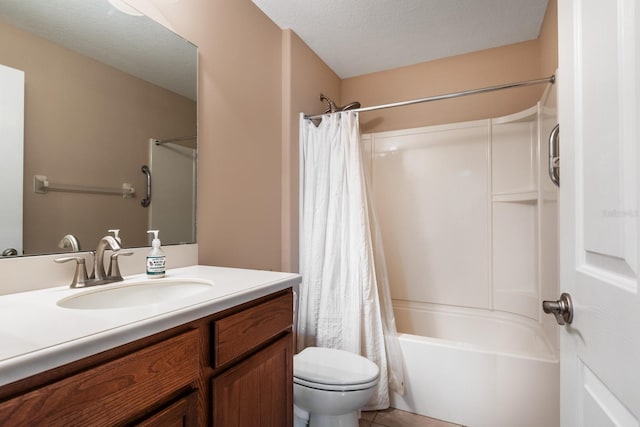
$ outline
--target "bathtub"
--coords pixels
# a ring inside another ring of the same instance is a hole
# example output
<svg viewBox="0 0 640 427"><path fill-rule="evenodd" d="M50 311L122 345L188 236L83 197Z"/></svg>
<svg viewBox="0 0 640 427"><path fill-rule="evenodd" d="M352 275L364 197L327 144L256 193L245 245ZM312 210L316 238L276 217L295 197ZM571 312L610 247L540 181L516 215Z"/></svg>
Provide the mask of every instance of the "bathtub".
<svg viewBox="0 0 640 427"><path fill-rule="evenodd" d="M557 353L545 338L537 322L504 313L394 301L394 309L405 366L406 391L404 396L391 394L392 407L467 426L511 427L515 426L550 427L559 426L559 366Z"/></svg>

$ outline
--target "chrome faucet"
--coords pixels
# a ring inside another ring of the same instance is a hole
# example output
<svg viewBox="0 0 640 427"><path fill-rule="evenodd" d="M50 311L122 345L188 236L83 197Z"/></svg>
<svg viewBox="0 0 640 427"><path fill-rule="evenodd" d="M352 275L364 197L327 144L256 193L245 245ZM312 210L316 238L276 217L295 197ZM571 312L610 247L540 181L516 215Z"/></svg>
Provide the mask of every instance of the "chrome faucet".
<svg viewBox="0 0 640 427"><path fill-rule="evenodd" d="M94 270L95 280L99 281L103 281L107 279L107 275L105 271L104 264L104 253L107 246L115 252L119 251L121 247L118 241L111 235L103 236L99 241L95 252L94 261Z"/></svg>
<svg viewBox="0 0 640 427"><path fill-rule="evenodd" d="M120 251L122 248L117 238L108 234L100 239L94 254L93 271L89 278L85 266L85 261L83 257L79 256L65 257L53 260L58 263L62 263L72 261L76 261L76 268L73 280L70 286L74 288L86 287L99 285L122 281L123 279L118 266L118 256L132 255L133 252ZM105 249L110 248L113 252L110 258L109 273L105 273L104 261Z"/></svg>

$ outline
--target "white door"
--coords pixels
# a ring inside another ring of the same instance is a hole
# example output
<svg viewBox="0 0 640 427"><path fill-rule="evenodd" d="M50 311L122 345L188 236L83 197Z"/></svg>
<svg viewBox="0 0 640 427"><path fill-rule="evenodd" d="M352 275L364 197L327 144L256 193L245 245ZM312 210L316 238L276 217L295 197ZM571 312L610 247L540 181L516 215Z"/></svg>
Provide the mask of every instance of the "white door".
<svg viewBox="0 0 640 427"><path fill-rule="evenodd" d="M639 91L640 6L636 0L559 0L559 106L561 171L560 182L560 216L561 288L572 295L574 307L573 324L561 328L561 426L638 426L640 417L640 298L638 294L639 198Z"/></svg>
<svg viewBox="0 0 640 427"><path fill-rule="evenodd" d="M23 160L24 114L24 104L25 76L23 71L0 65L0 254L9 249L14 249L20 256L22 253Z"/></svg>

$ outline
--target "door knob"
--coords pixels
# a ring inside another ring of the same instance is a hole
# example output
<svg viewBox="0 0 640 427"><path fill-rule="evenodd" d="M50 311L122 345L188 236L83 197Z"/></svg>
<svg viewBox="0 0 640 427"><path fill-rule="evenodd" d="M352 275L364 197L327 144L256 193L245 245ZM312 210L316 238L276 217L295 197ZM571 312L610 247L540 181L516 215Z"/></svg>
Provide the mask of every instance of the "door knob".
<svg viewBox="0 0 640 427"><path fill-rule="evenodd" d="M556 301L543 301L542 306L545 313L549 313L554 315L558 324L561 325L567 324L571 324L573 317L573 306L571 298L568 293L562 293L560 299Z"/></svg>

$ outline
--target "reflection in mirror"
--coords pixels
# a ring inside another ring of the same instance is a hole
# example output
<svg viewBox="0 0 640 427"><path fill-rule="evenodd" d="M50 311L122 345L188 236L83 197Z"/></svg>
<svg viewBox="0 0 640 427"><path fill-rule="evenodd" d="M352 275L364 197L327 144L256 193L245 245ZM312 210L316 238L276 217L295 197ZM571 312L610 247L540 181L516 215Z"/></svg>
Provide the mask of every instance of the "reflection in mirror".
<svg viewBox="0 0 640 427"><path fill-rule="evenodd" d="M92 249L108 229L119 229L124 247L148 246L147 229L159 229L163 244L195 242L196 110L197 48L149 18L127 14L113 7L108 0L3 0L0 5L0 98L0 170L3 175L0 184L2 225L0 229L0 254L13 247L18 254L27 255L75 250L79 245L86 250ZM139 202L146 197L147 180L140 168L149 164L157 199L146 208ZM72 244L67 234L76 239L77 245ZM155 140L170 141L158 145Z"/></svg>

